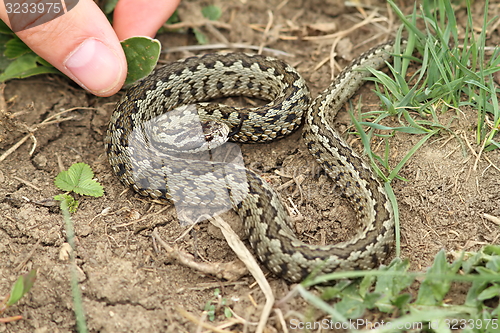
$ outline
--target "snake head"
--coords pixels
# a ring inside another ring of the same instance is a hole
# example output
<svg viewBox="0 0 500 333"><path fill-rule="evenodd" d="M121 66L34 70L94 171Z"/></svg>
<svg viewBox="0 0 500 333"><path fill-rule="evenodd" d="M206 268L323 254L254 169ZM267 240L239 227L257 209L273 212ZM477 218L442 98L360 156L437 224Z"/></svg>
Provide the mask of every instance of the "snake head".
<svg viewBox="0 0 500 333"><path fill-rule="evenodd" d="M147 142L156 149L162 150L165 153L171 152L178 153L196 153L213 149L220 146L228 141L230 129L226 124L212 120L205 120L200 117L198 113L196 104L189 104L191 105L182 106L153 118L143 124L139 130L143 132L142 135L148 138Z"/></svg>

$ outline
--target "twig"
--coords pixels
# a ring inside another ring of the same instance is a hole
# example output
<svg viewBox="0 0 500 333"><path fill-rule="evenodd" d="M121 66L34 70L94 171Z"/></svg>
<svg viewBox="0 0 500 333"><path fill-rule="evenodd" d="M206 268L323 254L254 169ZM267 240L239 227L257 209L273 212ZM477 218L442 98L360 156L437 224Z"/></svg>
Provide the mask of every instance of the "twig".
<svg viewBox="0 0 500 333"><path fill-rule="evenodd" d="M280 323L283 330L283 333L288 333L288 326L285 320L282 310L278 308L277 308L274 310L279 322Z"/></svg>
<svg viewBox="0 0 500 333"><path fill-rule="evenodd" d="M259 285L266 298L266 302L262 311L260 319L256 331L258 333L264 332L265 327L273 307L275 300L275 298L271 288L264 274L253 256L246 247L241 240L228 224L223 219L216 215L214 218L210 220L214 225L220 228L230 247L231 247L238 257L246 266Z"/></svg>
<svg viewBox="0 0 500 333"><path fill-rule="evenodd" d="M233 281L238 279L248 273L246 268L240 263L242 262L235 261L227 263L204 263L196 262L194 256L188 253L179 250L168 245L159 235L156 228L152 231L152 235L161 246L163 246L169 256L185 266L199 271L205 274L216 276L218 278Z"/></svg>
<svg viewBox="0 0 500 333"><path fill-rule="evenodd" d="M277 12L278 11L282 8L287 4L289 0L283 0L276 8Z"/></svg>
<svg viewBox="0 0 500 333"><path fill-rule="evenodd" d="M17 180L38 191L42 191L42 189L36 186L30 182L21 178L17 177L18 176L13 176L13 178Z"/></svg>
<svg viewBox="0 0 500 333"><path fill-rule="evenodd" d="M469 149L473 154L476 158L474 162L474 164L472 170L475 171L477 170L477 166L481 157L481 155L483 151L484 145L481 146L479 153L478 153L474 150L467 137L464 132L464 134L462 136L464 139Z"/></svg>
<svg viewBox="0 0 500 333"><path fill-rule="evenodd" d="M500 226L500 218L495 216L490 215L486 213L483 213L483 217L491 222L492 222Z"/></svg>
<svg viewBox="0 0 500 333"><path fill-rule="evenodd" d="M30 134L29 134L25 136L10 148L6 151L0 157L0 162L2 162L4 160L20 146L32 135Z"/></svg>
<svg viewBox="0 0 500 333"><path fill-rule="evenodd" d="M225 43L229 43L229 42L225 36L211 23L207 23L205 26L205 29L217 38L220 42Z"/></svg>
<svg viewBox="0 0 500 333"><path fill-rule="evenodd" d="M373 11L367 18L348 29L337 32L337 33L319 36L305 36L301 37L297 36L282 35L278 35L277 38L284 40L302 40L319 41L323 41L333 39L339 36L343 36L347 35L365 25L380 22L386 21L386 18L374 18L378 11ZM260 26L254 25L250 25L250 28L260 32L264 31L265 28L261 28Z"/></svg>
<svg viewBox="0 0 500 333"><path fill-rule="evenodd" d="M222 329L220 329L215 326L198 319L197 317L182 308L178 307L176 307L176 311L184 317L197 325L214 332L223 333L225 333L230 332Z"/></svg>
<svg viewBox="0 0 500 333"><path fill-rule="evenodd" d="M7 103L6 103L4 94L5 86L6 86L5 83L1 83L0 86L0 112L3 112L7 111Z"/></svg>
<svg viewBox="0 0 500 333"><path fill-rule="evenodd" d="M171 24L164 24L163 27L167 29L175 30L185 28L194 28L207 25L208 24L210 24L214 26L219 28L223 28L229 30L232 28L229 24L222 22L218 21L206 20L202 20L202 21L195 23L197 22L182 22Z"/></svg>
<svg viewBox="0 0 500 333"><path fill-rule="evenodd" d="M17 321L22 319L24 318L20 315L16 315L18 316L14 316L5 318L0 318L0 323L7 323Z"/></svg>
<svg viewBox="0 0 500 333"><path fill-rule="evenodd" d="M161 51L164 53L169 53L189 51L189 52L196 51L200 51L220 49L247 49L259 51L260 47L256 45L251 45L239 43L215 43L217 44L195 45L191 45L176 47L167 48ZM280 50L265 47L261 49L263 51L280 56L290 57L294 57L294 55Z"/></svg>
<svg viewBox="0 0 500 333"><path fill-rule="evenodd" d="M486 155L482 156L490 163L490 165L498 171L500 171L500 168L493 163Z"/></svg>
<svg viewBox="0 0 500 333"><path fill-rule="evenodd" d="M332 81L335 77L335 67L336 63L335 58L337 54L335 51L336 48L339 42L343 37L344 36L338 36L333 42L331 48L329 57L330 63L331 76L330 78Z"/></svg>
<svg viewBox="0 0 500 333"><path fill-rule="evenodd" d="M69 120L73 119L75 117L70 117L61 119L53 120L55 118L65 113L76 110L96 110L96 108L86 107L75 107L57 113L45 119L44 121L29 128L30 133L25 136L0 156L0 163L4 160L20 146L29 138L31 137L36 130L44 126ZM33 153L34 149L30 150L30 155ZM36 138L34 141L36 146Z"/></svg>
<svg viewBox="0 0 500 333"><path fill-rule="evenodd" d="M38 248L41 242L41 238L40 238L26 257L27 258L24 258L14 270L14 271L18 272L19 271L23 268L33 255Z"/></svg>
<svg viewBox="0 0 500 333"><path fill-rule="evenodd" d="M171 207L172 206L168 206L161 208L159 211L154 213L148 214L138 219L134 220L133 221L117 225L111 226L114 228L124 227L138 223L143 221L153 216L160 214Z"/></svg>
<svg viewBox="0 0 500 333"><path fill-rule="evenodd" d="M263 40L260 46L259 47L258 54L262 54L262 51L266 43L267 36L272 26L274 19L274 18L273 14L271 10L268 10L268 14L269 18L268 17L268 22L265 29L263 33Z"/></svg>
<svg viewBox="0 0 500 333"><path fill-rule="evenodd" d="M328 40L332 39L337 38L340 36L343 37L349 34L354 31L358 30L361 27L374 22L385 21L385 19L376 19L374 18L378 12L375 10L367 17L362 21L356 24L350 28L345 30L340 31L336 33L327 35L319 36L306 36L302 38L303 40L320 41Z"/></svg>

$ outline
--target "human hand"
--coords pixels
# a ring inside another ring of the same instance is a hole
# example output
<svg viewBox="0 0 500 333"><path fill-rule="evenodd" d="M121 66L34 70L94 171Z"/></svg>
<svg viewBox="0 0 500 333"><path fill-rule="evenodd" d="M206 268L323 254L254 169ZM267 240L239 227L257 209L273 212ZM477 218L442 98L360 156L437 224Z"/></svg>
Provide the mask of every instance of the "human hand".
<svg viewBox="0 0 500 333"><path fill-rule="evenodd" d="M65 14L47 22L25 30L18 29L17 36L36 53L88 91L96 95L105 97L113 95L123 86L127 73L127 66L125 56L119 41L134 36L148 36L153 37L156 32L175 10L180 0L119 0L114 11L113 28L104 14L92 0L79 0L75 7ZM0 6L0 18L11 27L5 6Z"/></svg>

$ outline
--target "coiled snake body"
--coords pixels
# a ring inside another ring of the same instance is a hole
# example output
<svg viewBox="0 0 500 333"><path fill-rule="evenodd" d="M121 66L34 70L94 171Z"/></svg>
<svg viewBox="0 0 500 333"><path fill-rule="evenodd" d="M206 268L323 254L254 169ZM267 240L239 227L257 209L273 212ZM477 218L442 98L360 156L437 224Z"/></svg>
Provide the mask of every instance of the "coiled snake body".
<svg viewBox="0 0 500 333"><path fill-rule="evenodd" d="M212 54L184 59L160 68L130 89L115 109L110 122L105 141L109 161L121 181L142 195L194 205L205 205L207 200L221 206L232 206L242 219L251 245L260 261L272 272L291 282L300 282L312 272L327 273L337 270L353 270L374 268L387 256L394 239L393 213L383 186L375 177L370 168L333 129L333 119L343 103L355 93L370 73L362 68L381 68L391 56L393 44L387 43L366 52L354 61L311 104L306 83L294 69L281 61L268 57L236 53L226 54ZM270 185L254 172L238 165L233 167L237 172L228 176L226 162L215 161L199 165L184 154L191 144L185 143L180 153L168 153L177 141L190 138L190 132L178 132L178 120L188 117L184 110L165 120L171 109L197 102L196 112L202 123L202 134L208 143L215 138L207 129L222 122L231 134L231 140L243 142L261 142L283 137L296 129L305 116L303 136L308 149L334 182L336 187L350 202L363 228L349 240L336 244L324 246L306 244L297 239L287 214L277 194ZM243 109L217 104L198 103L216 98L241 95L255 97L271 101L263 107ZM174 131L170 139L163 135L164 131ZM222 199L218 199L221 187L226 192Z"/></svg>

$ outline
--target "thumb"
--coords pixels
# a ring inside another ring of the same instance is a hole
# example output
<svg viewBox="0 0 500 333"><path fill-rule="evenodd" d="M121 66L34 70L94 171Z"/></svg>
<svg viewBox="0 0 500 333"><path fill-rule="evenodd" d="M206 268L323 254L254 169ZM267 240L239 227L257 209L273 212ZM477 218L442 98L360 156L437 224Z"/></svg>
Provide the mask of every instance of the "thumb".
<svg viewBox="0 0 500 333"><path fill-rule="evenodd" d="M80 0L73 8L63 15L47 22L25 30L19 29L19 21L12 22L8 19L22 20L7 13L7 7L0 6L0 18L11 26L16 25L17 36L21 39L36 53L88 91L99 96L110 96L117 92L122 86L126 78L127 68L125 57L117 36L103 13L92 0ZM43 21L42 13L37 13L41 16L38 19Z"/></svg>

